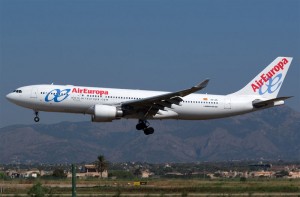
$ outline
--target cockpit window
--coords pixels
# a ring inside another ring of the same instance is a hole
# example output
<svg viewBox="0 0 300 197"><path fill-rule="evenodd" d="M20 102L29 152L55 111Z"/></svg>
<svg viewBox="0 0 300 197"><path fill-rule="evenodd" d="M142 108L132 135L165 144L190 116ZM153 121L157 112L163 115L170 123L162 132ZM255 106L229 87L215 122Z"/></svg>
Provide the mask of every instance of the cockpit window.
<svg viewBox="0 0 300 197"><path fill-rule="evenodd" d="M22 93L22 90L15 90L12 92L21 93Z"/></svg>

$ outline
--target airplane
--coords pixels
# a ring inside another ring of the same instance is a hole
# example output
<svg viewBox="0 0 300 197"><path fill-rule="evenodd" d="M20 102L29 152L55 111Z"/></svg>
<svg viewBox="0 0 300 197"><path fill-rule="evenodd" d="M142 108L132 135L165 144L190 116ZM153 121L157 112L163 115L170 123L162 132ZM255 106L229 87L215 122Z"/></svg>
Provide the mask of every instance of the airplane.
<svg viewBox="0 0 300 197"><path fill-rule="evenodd" d="M225 95L199 94L192 94L208 86L209 78L192 87L175 92L169 92L142 90L124 89L97 87L88 87L68 85L56 85L52 84L34 85L20 87L5 96L11 102L22 107L28 108L33 110L35 114L34 121L39 123L39 111L90 114L92 122L110 122L114 120L123 118L128 119L138 119L137 130L143 130L145 135L153 134L154 130L148 121L150 119L170 119L193 120L204 120L228 117L247 113L276 106L283 105L285 100L292 97L277 97L279 91L293 58L291 57L278 57L244 87L240 91Z"/></svg>

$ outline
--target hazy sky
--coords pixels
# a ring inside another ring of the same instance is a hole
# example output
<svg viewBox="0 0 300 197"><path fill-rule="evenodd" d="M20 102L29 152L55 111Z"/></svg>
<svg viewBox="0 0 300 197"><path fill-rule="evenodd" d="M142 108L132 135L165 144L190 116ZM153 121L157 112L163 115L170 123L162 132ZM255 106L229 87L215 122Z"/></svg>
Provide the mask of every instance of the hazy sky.
<svg viewBox="0 0 300 197"><path fill-rule="evenodd" d="M1 58L0 66L0 127L13 124L32 124L34 115L31 110L19 107L7 101L5 95L18 87L33 84L68 84L90 86L174 91L189 87L207 78L212 79L203 93L224 94L233 92L243 87L265 67L278 56L290 56L295 57L278 96L296 96L286 101L287 105L300 112L300 0L287 0L275 1L265 0L249 1L231 0L225 1L221 0L181 1L172 0L150 1L146 0L72 1L53 1L0 0L0 40ZM41 123L50 123L64 121L90 120L90 116L40 112Z"/></svg>

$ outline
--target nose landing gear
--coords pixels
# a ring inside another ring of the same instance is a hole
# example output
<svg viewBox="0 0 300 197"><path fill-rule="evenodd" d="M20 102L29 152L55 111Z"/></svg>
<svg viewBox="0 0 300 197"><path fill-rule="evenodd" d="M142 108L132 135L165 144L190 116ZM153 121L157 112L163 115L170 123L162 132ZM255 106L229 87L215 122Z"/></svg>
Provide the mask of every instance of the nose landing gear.
<svg viewBox="0 0 300 197"><path fill-rule="evenodd" d="M38 111L35 111L35 115L34 120L35 122L39 122L40 118L38 116Z"/></svg>
<svg viewBox="0 0 300 197"><path fill-rule="evenodd" d="M149 135L154 133L154 129L152 127L148 127L150 126L150 123L146 120L139 120L139 122L136 126L136 129L139 130L143 130L145 135Z"/></svg>

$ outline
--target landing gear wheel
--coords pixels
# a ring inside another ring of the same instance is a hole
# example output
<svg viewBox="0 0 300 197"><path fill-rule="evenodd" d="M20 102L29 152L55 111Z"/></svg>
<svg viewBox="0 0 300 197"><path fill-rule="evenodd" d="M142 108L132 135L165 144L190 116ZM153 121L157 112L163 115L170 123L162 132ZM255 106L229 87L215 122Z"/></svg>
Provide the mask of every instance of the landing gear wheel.
<svg viewBox="0 0 300 197"><path fill-rule="evenodd" d="M144 124L146 123L140 123L136 125L136 129L138 130L142 130L148 127Z"/></svg>
<svg viewBox="0 0 300 197"><path fill-rule="evenodd" d="M148 121L146 120L139 120L139 122L136 126L136 129L139 130L143 130L145 135L149 135L154 133L154 129L151 127L149 127L150 125Z"/></svg>
<svg viewBox="0 0 300 197"><path fill-rule="evenodd" d="M139 122L136 126L136 129L139 130L144 130L145 129L150 125L148 121L144 120L139 120Z"/></svg>
<svg viewBox="0 0 300 197"><path fill-rule="evenodd" d="M146 128L144 129L144 133L145 135L149 135L154 133L154 129L151 127Z"/></svg>
<svg viewBox="0 0 300 197"><path fill-rule="evenodd" d="M38 117L38 113L40 112L36 111L34 112L35 114L34 121L37 122L39 122L40 118Z"/></svg>

